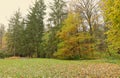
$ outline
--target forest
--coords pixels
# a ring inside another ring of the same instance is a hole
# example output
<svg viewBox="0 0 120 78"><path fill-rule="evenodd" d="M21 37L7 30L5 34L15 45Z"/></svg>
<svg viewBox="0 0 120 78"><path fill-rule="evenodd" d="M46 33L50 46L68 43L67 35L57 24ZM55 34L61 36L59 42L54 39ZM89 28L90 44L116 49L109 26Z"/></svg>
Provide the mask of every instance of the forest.
<svg viewBox="0 0 120 78"><path fill-rule="evenodd" d="M0 11L1 9L0 16L0 78L120 78L120 0L34 0L24 14L22 8L26 8L21 4L29 4L30 0L9 0L0 0ZM4 10L8 10L3 13L3 17L7 11L11 16L8 21L7 25L1 21L2 17L2 13L1 4L11 8L3 7ZM21 1L20 5L23 7L16 8L12 15L10 12L10 9L14 10L11 4L17 6L20 1Z"/></svg>
<svg viewBox="0 0 120 78"><path fill-rule="evenodd" d="M87 59L93 59L108 58L112 58L119 59L120 57L120 17L119 19L120 13L120 1L118 0L67 0L69 1L61 0L53 0L53 2L50 2L49 5L50 12L46 12L47 6L44 1L45 0L36 0L30 7L27 15L23 17L19 9L13 14L9 20L8 27L6 31L5 28L4 24L0 24L0 57L3 58L15 56L19 57L38 58L47 58L64 59L68 60ZM47 13L49 15L46 17Z"/></svg>

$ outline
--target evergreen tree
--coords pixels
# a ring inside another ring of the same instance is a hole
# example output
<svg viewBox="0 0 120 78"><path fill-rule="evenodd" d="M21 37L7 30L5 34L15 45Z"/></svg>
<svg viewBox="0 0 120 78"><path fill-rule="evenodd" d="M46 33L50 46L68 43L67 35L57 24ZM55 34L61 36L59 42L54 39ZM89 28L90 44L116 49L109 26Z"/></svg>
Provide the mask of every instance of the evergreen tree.
<svg viewBox="0 0 120 78"><path fill-rule="evenodd" d="M21 44L22 36L21 38L22 33L21 35L23 28L22 30L23 26L21 23L21 19L22 19L19 9L11 18L9 21L9 26L7 34L7 45L8 51L14 55L15 56L19 56L21 54L21 50L22 48Z"/></svg>
<svg viewBox="0 0 120 78"><path fill-rule="evenodd" d="M50 15L50 19L49 17L48 22L50 22L49 27L50 25L49 30L49 37L47 46L48 54L47 52L47 57L52 57L54 52L58 51L57 50L58 38L57 40L56 34L60 29L62 25L62 23L65 17L66 17L66 13L64 9L66 6L65 2L62 0L54 0L53 3L52 2L50 7L51 9L51 13L48 15Z"/></svg>
<svg viewBox="0 0 120 78"><path fill-rule="evenodd" d="M44 3L44 0L36 0L34 5L33 6L32 8L31 6L29 13L27 17L27 21L26 24L27 22L26 33L26 42L27 40L26 47L27 47L26 50L29 54L30 58L33 54L34 55L38 57L40 57L40 53L42 52L41 48L43 48L41 46L43 34L44 32L44 24L43 20L44 20L45 11L46 7Z"/></svg>

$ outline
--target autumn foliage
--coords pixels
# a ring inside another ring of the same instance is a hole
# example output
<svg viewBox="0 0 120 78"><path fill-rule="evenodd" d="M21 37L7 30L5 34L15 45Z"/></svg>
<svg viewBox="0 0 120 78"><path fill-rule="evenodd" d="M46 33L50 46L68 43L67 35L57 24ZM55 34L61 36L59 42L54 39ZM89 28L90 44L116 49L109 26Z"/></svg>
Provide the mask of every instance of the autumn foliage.
<svg viewBox="0 0 120 78"><path fill-rule="evenodd" d="M72 13L68 14L68 15L67 19L65 19L63 27L61 29L57 34L57 35L60 39L60 43L58 45L58 51L53 55L59 58L66 59L76 59L82 57L85 53L85 55L90 54L88 53L92 51L92 44L90 42L90 38L91 40L90 34L88 32L84 32L80 30L81 26L79 25L81 24L80 17L77 13Z"/></svg>

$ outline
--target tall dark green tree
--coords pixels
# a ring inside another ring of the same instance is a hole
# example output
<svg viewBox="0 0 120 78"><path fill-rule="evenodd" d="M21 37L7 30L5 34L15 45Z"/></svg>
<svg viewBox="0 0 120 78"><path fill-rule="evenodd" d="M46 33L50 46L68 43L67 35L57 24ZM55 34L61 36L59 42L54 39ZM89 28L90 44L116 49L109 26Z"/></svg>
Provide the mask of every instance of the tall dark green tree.
<svg viewBox="0 0 120 78"><path fill-rule="evenodd" d="M16 12L10 19L9 22L9 26L7 34L7 47L9 52L15 56L20 56L22 52L21 53L22 48L21 43L23 42L21 42L23 38L22 37L22 31L24 27L23 27L22 23L22 19L20 11L19 10L17 11Z"/></svg>
<svg viewBox="0 0 120 78"><path fill-rule="evenodd" d="M65 4L64 0L53 0L53 4L52 2L50 8L51 9L51 13L49 14L50 16L49 20L48 18L49 24L49 35L48 39L49 37L47 47L48 53L46 53L47 55L47 57L52 57L54 52L58 51L57 50L58 38L57 40L56 34L60 29L62 25L62 23L64 19L66 16L66 12L64 8L66 7L66 2Z"/></svg>
<svg viewBox="0 0 120 78"><path fill-rule="evenodd" d="M34 5L33 6L32 8L31 6L29 13L27 17L27 21L26 24L27 22L26 33L26 41L27 41L26 45L27 49L26 47L27 50L26 50L29 54L30 57L34 56L32 55L39 57L40 57L40 53L42 52L41 48L43 48L41 46L43 34L44 32L44 21L43 23L45 13L46 7L44 3L44 0L36 0Z"/></svg>

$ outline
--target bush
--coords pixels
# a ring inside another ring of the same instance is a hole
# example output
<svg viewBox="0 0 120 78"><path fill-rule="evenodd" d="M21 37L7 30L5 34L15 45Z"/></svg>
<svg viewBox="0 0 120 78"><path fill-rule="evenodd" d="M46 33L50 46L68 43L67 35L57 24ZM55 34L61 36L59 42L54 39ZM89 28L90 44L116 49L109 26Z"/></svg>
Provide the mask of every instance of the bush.
<svg viewBox="0 0 120 78"><path fill-rule="evenodd" d="M6 49L1 49L0 52L0 58L4 58L13 56L13 54L6 51Z"/></svg>
<svg viewBox="0 0 120 78"><path fill-rule="evenodd" d="M5 58L6 57L5 52L4 50L0 50L0 58Z"/></svg>
<svg viewBox="0 0 120 78"><path fill-rule="evenodd" d="M64 52L57 52L53 54L54 58L66 60L76 60L80 59L80 56L78 55L71 55L67 54L69 55L62 53Z"/></svg>

